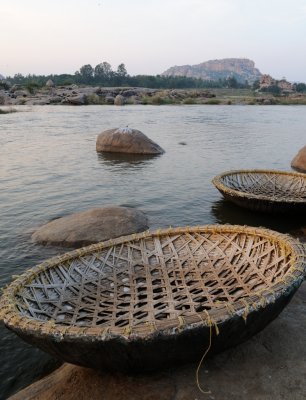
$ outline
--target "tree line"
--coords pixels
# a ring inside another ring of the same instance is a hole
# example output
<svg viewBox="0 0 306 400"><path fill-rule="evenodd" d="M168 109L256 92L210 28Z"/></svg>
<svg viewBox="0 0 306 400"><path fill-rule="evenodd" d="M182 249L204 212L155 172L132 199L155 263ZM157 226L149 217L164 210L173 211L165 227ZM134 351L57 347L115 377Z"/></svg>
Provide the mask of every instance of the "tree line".
<svg viewBox="0 0 306 400"><path fill-rule="evenodd" d="M19 73L11 77L7 77L5 81L0 81L0 88L9 88L9 84L17 84L25 86L30 89L43 87L50 78L56 86L65 86L74 84L81 85L108 87L116 86L143 87L157 89L201 89L226 88L251 89L256 90L260 87L258 79L251 85L246 81L242 83L239 76L234 74L229 77L225 77L214 80L207 80L183 76L144 75L137 75L133 76L129 75L124 63L119 64L116 70L113 70L111 65L107 62L102 62L93 67L89 64L84 65L77 71L73 74L62 74L40 75L29 74L25 76ZM279 94L281 89L276 85L260 90L267 91L275 94ZM298 92L306 92L306 87L305 83L299 83L294 85L294 89Z"/></svg>
<svg viewBox="0 0 306 400"><path fill-rule="evenodd" d="M116 70L113 70L111 65L107 62L102 62L93 67L89 64L84 65L77 71L73 74L62 74L40 75L29 74L25 76L19 73L5 79L12 84L18 84L31 87L43 87L50 78L56 86L64 86L73 84L82 85L89 85L106 87L111 86L123 86L140 87L164 89L178 88L176 89L193 88L251 88L248 82L241 83L237 77L233 76L226 78L221 78L217 80L205 80L198 78L179 76L147 75L138 75L132 76L128 74L124 63L119 64ZM2 80L2 86L5 84Z"/></svg>

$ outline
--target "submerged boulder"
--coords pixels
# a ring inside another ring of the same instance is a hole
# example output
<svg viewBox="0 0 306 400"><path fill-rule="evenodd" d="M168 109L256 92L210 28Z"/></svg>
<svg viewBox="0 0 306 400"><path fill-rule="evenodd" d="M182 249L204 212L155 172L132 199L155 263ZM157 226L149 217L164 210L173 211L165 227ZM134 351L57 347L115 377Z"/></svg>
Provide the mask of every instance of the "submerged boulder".
<svg viewBox="0 0 306 400"><path fill-rule="evenodd" d="M97 152L112 152L123 153L146 154L161 154L165 152L160 146L138 130L125 127L127 128L120 128L110 129L103 132L97 137L96 146Z"/></svg>
<svg viewBox="0 0 306 400"><path fill-rule="evenodd" d="M84 212L77 213L54 220L44 225L34 232L31 239L42 244L50 244L71 247L78 247L126 235L143 231L148 229L148 220L143 212L130 208L124 207L111 206L107 207L91 209Z"/></svg>
<svg viewBox="0 0 306 400"><path fill-rule="evenodd" d="M306 146L304 146L298 153L294 158L291 163L291 167L300 171L305 172L306 172Z"/></svg>

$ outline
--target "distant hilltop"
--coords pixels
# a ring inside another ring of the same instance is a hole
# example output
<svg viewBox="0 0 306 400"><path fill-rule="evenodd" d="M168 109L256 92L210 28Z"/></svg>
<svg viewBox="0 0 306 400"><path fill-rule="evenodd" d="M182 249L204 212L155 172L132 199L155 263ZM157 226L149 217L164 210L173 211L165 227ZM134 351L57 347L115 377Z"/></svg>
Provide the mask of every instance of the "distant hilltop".
<svg viewBox="0 0 306 400"><path fill-rule="evenodd" d="M211 60L195 65L173 66L161 74L164 76L183 76L196 78L200 78L204 80L211 80L226 79L230 77L235 77L238 82L245 83L245 81L252 83L257 80L259 80L262 75L260 71L255 66L254 61L242 58L226 58L228 59Z"/></svg>

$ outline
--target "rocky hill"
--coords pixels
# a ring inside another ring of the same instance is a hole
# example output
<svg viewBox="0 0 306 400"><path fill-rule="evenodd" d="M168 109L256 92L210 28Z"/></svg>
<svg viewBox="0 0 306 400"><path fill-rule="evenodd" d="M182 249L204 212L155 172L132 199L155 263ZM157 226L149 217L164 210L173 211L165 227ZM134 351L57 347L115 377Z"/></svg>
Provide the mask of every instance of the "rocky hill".
<svg viewBox="0 0 306 400"><path fill-rule="evenodd" d="M229 59L212 60L195 65L173 66L161 74L165 76L184 76L198 78L205 80L216 80L225 78L234 77L240 82L244 83L246 80L251 83L260 78L262 74L255 66L255 64L252 60L239 58L227 58Z"/></svg>

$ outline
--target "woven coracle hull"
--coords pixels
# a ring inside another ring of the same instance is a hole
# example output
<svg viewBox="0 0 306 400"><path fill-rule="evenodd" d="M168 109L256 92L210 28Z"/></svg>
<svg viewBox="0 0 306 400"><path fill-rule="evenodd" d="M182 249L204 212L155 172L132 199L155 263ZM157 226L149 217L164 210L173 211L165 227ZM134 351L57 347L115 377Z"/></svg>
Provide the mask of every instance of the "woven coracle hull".
<svg viewBox="0 0 306 400"><path fill-rule="evenodd" d="M291 172L263 170L239 170L226 172L215 177L212 182L222 194L224 198L242 207L257 211L272 213L306 213L306 174Z"/></svg>
<svg viewBox="0 0 306 400"><path fill-rule="evenodd" d="M175 335L162 332L153 336L148 339L142 338L135 339L131 338L127 341L116 338L100 341L94 340L90 337L83 337L78 340L66 338L60 341L55 337L39 335L35 332L26 332L17 329L13 330L25 341L58 358L70 363L86 367L129 374L154 371L189 362L199 361L210 341L210 328L206 326L200 326L190 329L178 330ZM219 335L213 329L212 336L212 345L209 352L209 357L245 341L260 331L274 319L275 319L291 299L297 287L259 311L251 312L245 321L242 317L236 316L218 325Z"/></svg>
<svg viewBox="0 0 306 400"><path fill-rule="evenodd" d="M304 278L306 260L303 246L290 237L269 230L229 225L213 225L188 228L176 228L133 235L94 245L51 259L21 275L5 290L1 300L1 316L6 326L28 342L65 361L83 366L130 373L154 370L189 361L199 361L211 341L210 355L244 341L262 329L277 316L290 300Z"/></svg>

